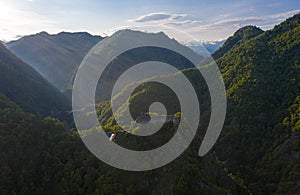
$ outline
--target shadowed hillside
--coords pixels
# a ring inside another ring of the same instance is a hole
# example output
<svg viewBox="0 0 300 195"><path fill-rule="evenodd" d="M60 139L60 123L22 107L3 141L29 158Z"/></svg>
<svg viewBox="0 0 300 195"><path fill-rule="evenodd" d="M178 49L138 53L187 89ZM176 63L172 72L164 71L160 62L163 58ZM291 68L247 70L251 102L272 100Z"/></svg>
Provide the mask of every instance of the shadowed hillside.
<svg viewBox="0 0 300 195"><path fill-rule="evenodd" d="M75 71L80 64L84 57L91 48L103 38L99 36L93 36L89 34L84 32L74 33L62 32L58 34L54 35L50 35L46 32L41 32L34 35L26 36L16 41L9 42L6 45L13 53L36 69L40 73L49 81L59 89L63 90L70 87L72 83L72 78L75 73Z"/></svg>
<svg viewBox="0 0 300 195"><path fill-rule="evenodd" d="M0 93L4 95L11 100L21 107L24 111L32 113L41 114L44 116L48 115L59 115L61 111L64 111L70 109L70 103L64 95L45 79L37 72L30 66L18 58L8 50L0 43Z"/></svg>

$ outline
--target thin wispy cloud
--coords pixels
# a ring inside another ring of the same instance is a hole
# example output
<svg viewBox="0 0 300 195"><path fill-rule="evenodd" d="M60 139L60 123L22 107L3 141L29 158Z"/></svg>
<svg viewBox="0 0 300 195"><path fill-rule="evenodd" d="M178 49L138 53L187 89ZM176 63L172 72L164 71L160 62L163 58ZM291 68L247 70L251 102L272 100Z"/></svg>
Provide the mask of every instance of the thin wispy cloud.
<svg viewBox="0 0 300 195"><path fill-rule="evenodd" d="M131 22L137 22L141 23L148 22L159 22L167 20L176 20L181 19L187 16L185 15L187 14L170 14L162 12L158 12L156 13L152 13L138 17L139 18L128 20Z"/></svg>
<svg viewBox="0 0 300 195"><path fill-rule="evenodd" d="M194 26L189 28L188 30L193 32L194 31L199 32L204 31L217 30L221 30L225 28L239 28L246 25L256 25L262 27L270 27L279 20L283 20L296 14L300 13L300 10L294 10L290 11L276 14L259 17L255 16L249 17L238 17L230 18L226 14L226 18L209 24ZM157 24L164 26L171 26L178 27L185 26L193 24L201 23L203 21L199 20L186 19L187 14L172 14L161 12L152 13L145 15L139 17L135 19L129 20L130 22L145 23L154 22Z"/></svg>
<svg viewBox="0 0 300 195"><path fill-rule="evenodd" d="M300 10L293 10L291 11L285 12L277 14L263 16L261 17L254 17L256 16L251 17L247 17L233 18L221 20L214 23L197 27L194 29L203 30L220 29L225 28L231 26L235 26L252 25L263 26L270 25L278 21L273 21L276 20L283 20L296 14L300 13Z"/></svg>
<svg viewBox="0 0 300 195"><path fill-rule="evenodd" d="M27 35L16 35L15 34L14 39L19 39Z"/></svg>
<svg viewBox="0 0 300 195"><path fill-rule="evenodd" d="M214 23L209 24L200 26L198 26L192 29L194 29L200 31L202 30L203 31L219 29L225 28L231 26L235 26L239 27L243 25L252 24L259 22L262 22L266 20L264 18L256 17L246 17L244 18L234 18L221 20Z"/></svg>
<svg viewBox="0 0 300 195"><path fill-rule="evenodd" d="M193 24L200 23L203 21L201 20L185 20L181 21L176 21L163 23L163 25L168 26L181 26Z"/></svg>
<svg viewBox="0 0 300 195"><path fill-rule="evenodd" d="M282 20L280 19L285 19L292 16L300 13L300 9L296 9L298 10L294 10L290 11L277 14L271 15L270 19L271 18L274 19L278 19Z"/></svg>
<svg viewBox="0 0 300 195"><path fill-rule="evenodd" d="M201 35L207 35L208 33L216 35L220 35L222 34L226 36L230 35L239 28L240 28L247 25L254 25L259 27L263 29L269 29L273 27L280 22L285 20L287 18L291 17L296 14L300 13L300 10L291 10L293 11L283 12L281 13L262 16L242 17L228 18L219 20L209 24L201 25L193 27L186 29L189 33Z"/></svg>
<svg viewBox="0 0 300 195"><path fill-rule="evenodd" d="M254 25L259 27L265 30L273 27L280 22L285 20L285 19L294 15L300 13L300 10L291 10L291 11L260 16L232 17L232 14L228 14L224 13L219 15L219 20L214 21L210 23L203 24L204 21L197 19L192 18L186 14L172 14L163 12L159 12L143 15L135 19L129 20L131 22L142 24L153 24L158 26L167 27L173 27L181 29L195 37L197 37L201 40L211 40L224 39L229 36L233 34L236 30L244 26L249 25Z"/></svg>
<svg viewBox="0 0 300 195"><path fill-rule="evenodd" d="M163 12L158 12L156 13L152 13L144 15L141 16L135 19L129 20L131 22L147 24L153 24L161 26L170 27L177 27L186 26L203 22L200 20L195 20L188 18L188 15L186 14L171 14Z"/></svg>

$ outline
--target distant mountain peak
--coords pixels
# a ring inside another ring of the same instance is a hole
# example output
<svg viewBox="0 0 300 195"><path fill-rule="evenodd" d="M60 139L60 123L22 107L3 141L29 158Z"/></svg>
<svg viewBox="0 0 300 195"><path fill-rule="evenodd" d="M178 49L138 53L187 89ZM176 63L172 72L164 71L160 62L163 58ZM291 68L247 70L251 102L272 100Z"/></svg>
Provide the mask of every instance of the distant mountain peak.
<svg viewBox="0 0 300 195"><path fill-rule="evenodd" d="M45 31L41 31L41 32L31 35L21 37L21 38L26 37L24 38L29 37L33 37L38 36L47 38L48 37L56 37L73 36L82 36L91 37L95 37L104 38L99 35L93 35L87 32L69 32L63 31L56 34L49 34L49 33Z"/></svg>
<svg viewBox="0 0 300 195"><path fill-rule="evenodd" d="M162 31L158 32L148 32L137 30L127 29L123 29L116 32L107 38L109 40L107 44L113 43L117 43L119 44L125 40L132 40L140 42L144 42L143 40L147 39L149 40L153 40L153 43L168 43L174 46L182 49L186 51L189 50L189 52L193 52L193 50L187 46L181 43L175 39L170 37Z"/></svg>
<svg viewBox="0 0 300 195"><path fill-rule="evenodd" d="M159 32L154 33L152 32L146 32L139 30L131 29L127 28L129 29L122 29L115 32L114 34L126 33L130 33L143 34L164 34L165 36L165 33L161 31Z"/></svg>
<svg viewBox="0 0 300 195"><path fill-rule="evenodd" d="M94 36L86 32L61 32L57 34L50 34L44 31L33 35L25 36L18 40L9 42L5 44L9 50L13 52L17 56L24 61L29 64L33 67L40 73L49 81L54 85L61 90L68 88L71 82L71 80L76 69L81 62L84 57L90 49L103 39L102 37L98 36Z"/></svg>
<svg viewBox="0 0 300 195"><path fill-rule="evenodd" d="M42 31L38 33L35 35L46 36L50 36L50 34L45 31Z"/></svg>
<svg viewBox="0 0 300 195"><path fill-rule="evenodd" d="M171 39L170 37L169 37L163 32L162 31L153 33L154 32L145 32L137 30L129 29L124 29L120 30L116 32L112 35L111 36L111 37L116 36L143 36L147 35L148 36L152 36L164 38Z"/></svg>
<svg viewBox="0 0 300 195"><path fill-rule="evenodd" d="M93 35L87 32L67 32L63 31L59 33L52 36L78 36L76 35L81 36L93 37L97 37L104 38L98 35Z"/></svg>
<svg viewBox="0 0 300 195"><path fill-rule="evenodd" d="M224 44L225 40L222 40L218 41L203 41L191 42L184 44L187 46L192 49L196 53L205 57L207 57L218 49Z"/></svg>
<svg viewBox="0 0 300 195"><path fill-rule="evenodd" d="M162 31L158 32L147 32L136 30L128 29L124 29L116 32L110 36L106 38L106 43L105 41L106 46L110 45L109 48L111 48L111 44L116 44L116 46L120 44L131 44L130 40L137 42L141 44L146 43L145 40L154 40L150 43L158 43L161 45L167 44L168 45L179 49L183 51L185 51L189 53L191 52L195 54L195 53L192 49L176 40L176 39L170 37Z"/></svg>

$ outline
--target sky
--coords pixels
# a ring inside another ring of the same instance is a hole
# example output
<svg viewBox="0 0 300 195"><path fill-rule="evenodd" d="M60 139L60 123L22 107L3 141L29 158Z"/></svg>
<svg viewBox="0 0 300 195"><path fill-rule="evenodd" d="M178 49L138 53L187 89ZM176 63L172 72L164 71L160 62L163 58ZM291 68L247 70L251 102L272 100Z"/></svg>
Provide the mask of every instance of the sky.
<svg viewBox="0 0 300 195"><path fill-rule="evenodd" d="M275 25L300 12L300 0L276 0L272 1L256 0L220 0L216 1L208 0L62 0L0 0L0 40L5 41L15 40L25 35L34 34L43 31L53 34L63 31L73 32L84 31L97 35L107 36L119 29L126 28L135 28L143 30L156 31L164 31L167 29L174 34L170 35L182 42L205 41L211 41L222 40L233 34L239 28L246 25L255 25L265 30L270 29ZM182 37L191 37L186 40Z"/></svg>

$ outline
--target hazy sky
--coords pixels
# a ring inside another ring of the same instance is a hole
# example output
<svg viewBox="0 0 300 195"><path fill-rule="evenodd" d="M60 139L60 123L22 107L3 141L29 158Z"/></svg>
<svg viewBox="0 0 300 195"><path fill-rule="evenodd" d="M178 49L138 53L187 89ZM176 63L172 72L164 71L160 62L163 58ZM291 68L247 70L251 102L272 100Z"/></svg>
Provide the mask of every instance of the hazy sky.
<svg viewBox="0 0 300 195"><path fill-rule="evenodd" d="M199 40L216 40L225 39L240 27L246 25L256 25L264 29L268 29L279 23L288 17L300 12L300 0L277 0L273 1L253 0L220 0L216 1L208 0L0 0L0 40L12 40L24 35L33 34L42 31L46 31L50 33L57 33L61 31L86 31L93 34L103 35L112 33L116 29L133 26L148 25L156 26L158 29L162 27L174 27L194 37Z"/></svg>

